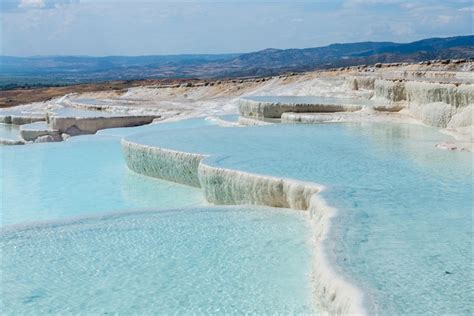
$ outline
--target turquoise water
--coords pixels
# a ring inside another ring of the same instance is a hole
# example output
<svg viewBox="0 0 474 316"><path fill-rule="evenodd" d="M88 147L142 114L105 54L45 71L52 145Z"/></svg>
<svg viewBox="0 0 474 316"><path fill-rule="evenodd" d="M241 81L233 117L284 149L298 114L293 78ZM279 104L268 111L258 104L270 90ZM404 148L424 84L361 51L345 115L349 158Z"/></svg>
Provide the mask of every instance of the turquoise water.
<svg viewBox="0 0 474 316"><path fill-rule="evenodd" d="M126 166L122 155L120 143L121 136L140 131L158 131L209 125L209 122L202 120L189 120L171 124L158 124L133 128L113 129L101 131L99 136L80 136L72 138L68 141L59 143L32 144L23 146L0 146L0 195L2 199L0 206L0 219L1 225L19 224L31 221L42 221L84 216L100 213L120 212L145 209L163 209L203 204L205 202L200 191L196 189L139 175L129 170Z"/></svg>
<svg viewBox="0 0 474 316"><path fill-rule="evenodd" d="M295 211L258 208L230 208L206 206L199 190L137 175L125 168L120 147L120 138L126 136L132 140L185 151L205 152L218 155L215 164L248 171L317 182L327 186L324 196L329 204L339 209L338 217L334 218L328 248L341 272L365 292L365 304L370 312L382 314L473 314L473 290L472 195L473 185L472 154L464 152L448 152L436 148L435 143L450 139L431 128L407 125L372 124L285 125L242 128L223 128L209 126L212 122L200 119L173 123L99 131L99 135L76 137L67 142L9 147L1 146L0 211L3 228L0 236L2 281L1 310L9 314L78 313L305 313L314 312L311 282L311 229L303 214ZM137 132L152 132L128 136Z"/></svg>
<svg viewBox="0 0 474 316"><path fill-rule="evenodd" d="M204 200L200 191L192 188L154 179L136 174L126 168L122 156L119 138L86 136L75 138L68 142L17 146L4 146L0 148L2 176L0 182L0 193L2 200L0 207L1 225L16 224L31 221L40 221L82 216L90 214L127 211L154 208L167 208L203 204Z"/></svg>
<svg viewBox="0 0 474 316"><path fill-rule="evenodd" d="M279 313L315 313L311 284L313 236L306 214L284 209L211 207L205 203L200 190L135 174L125 167L120 146L120 138L136 131L154 131L158 134L213 124L203 119L164 124L104 130L95 135L75 137L66 142L1 147L0 208L2 227L0 232L1 278L0 310L7 315L32 314L126 314Z"/></svg>
<svg viewBox="0 0 474 316"><path fill-rule="evenodd" d="M175 314L309 313L314 312L310 285L311 259L310 227L305 217L291 210L222 208L206 208L131 214L42 226L2 233L0 243L3 252L2 267L2 297L1 310L6 314Z"/></svg>
<svg viewBox="0 0 474 316"><path fill-rule="evenodd" d="M420 126L387 124L325 124L321 125L280 125L260 127L218 129L211 127L170 133L133 135L127 138L137 142L185 151L200 152L219 155L215 161L217 165L253 172L316 182L328 186L324 196L329 204L339 209L339 215L334 221L329 248L342 272L366 293L365 304L371 312L398 314L430 313L439 314L473 314L473 292L474 283L472 271L473 253L472 231L473 211L473 173L471 153L443 151L435 147L437 142L451 140L448 136L440 134L434 129Z"/></svg>

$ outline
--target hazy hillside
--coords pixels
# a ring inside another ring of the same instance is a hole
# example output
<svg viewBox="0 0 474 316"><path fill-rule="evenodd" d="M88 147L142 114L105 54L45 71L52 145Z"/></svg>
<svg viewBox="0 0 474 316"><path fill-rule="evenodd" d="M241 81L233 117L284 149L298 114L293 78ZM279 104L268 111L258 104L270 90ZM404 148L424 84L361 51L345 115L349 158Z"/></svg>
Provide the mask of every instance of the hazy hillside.
<svg viewBox="0 0 474 316"><path fill-rule="evenodd" d="M433 59L443 59L474 58L474 36L460 36L449 38L432 38L410 43L370 42L335 44L323 47L300 49L266 49L261 51L243 54L197 55L141 56L134 57L124 56L96 57L68 56L30 57L25 58L5 56L0 56L0 88L6 89L21 86L29 86L58 85L119 79L123 80L153 78L203 78L260 76L271 75L291 71L301 71L382 62L414 62Z"/></svg>

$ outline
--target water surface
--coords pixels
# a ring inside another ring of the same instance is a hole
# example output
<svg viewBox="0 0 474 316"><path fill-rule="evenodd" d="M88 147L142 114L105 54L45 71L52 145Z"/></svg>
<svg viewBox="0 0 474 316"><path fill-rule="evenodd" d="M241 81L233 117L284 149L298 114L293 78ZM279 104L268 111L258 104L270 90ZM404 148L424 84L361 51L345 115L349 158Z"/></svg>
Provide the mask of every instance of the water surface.
<svg viewBox="0 0 474 316"><path fill-rule="evenodd" d="M311 313L315 312L310 280L312 258L311 229L305 217L291 210L225 208L221 207L140 213L53 224L6 232L0 235L0 246L2 250L2 311L7 314L175 314Z"/></svg>
<svg viewBox="0 0 474 316"><path fill-rule="evenodd" d="M433 128L410 125L353 123L348 124L294 125L279 125L260 127L218 129L210 127L173 133L131 135L128 139L132 141L190 152L214 154L216 165L257 173L316 182L328 186L324 196L331 205L339 209L339 215L334 221L330 249L343 273L367 293L365 303L371 312L405 314L424 313L469 314L473 312L473 283L472 266L473 174L471 153L443 151L435 147L438 142L451 141L450 137L439 133Z"/></svg>
<svg viewBox="0 0 474 316"><path fill-rule="evenodd" d="M100 131L99 135L78 136L64 142L33 144L21 146L0 146L0 195L2 199L0 206L0 217L1 225L19 224L32 221L42 221L84 216L94 214L149 209L163 209L205 204L201 190L136 174L127 168L122 153L120 143L121 136L136 132L149 130L158 131L208 125L212 123L201 119L184 121L172 124L158 124L131 128L111 129Z"/></svg>
<svg viewBox="0 0 474 316"><path fill-rule="evenodd" d="M67 142L1 147L0 212L3 226L0 233L2 287L1 291L0 310L7 315L30 314L133 314L272 313L315 313L311 273L313 246L313 233L305 214L283 209L211 207L204 202L201 190L139 175L127 169L121 152L120 137L139 131L162 133L211 125L212 121L195 119L179 122L99 131L98 135L73 137Z"/></svg>

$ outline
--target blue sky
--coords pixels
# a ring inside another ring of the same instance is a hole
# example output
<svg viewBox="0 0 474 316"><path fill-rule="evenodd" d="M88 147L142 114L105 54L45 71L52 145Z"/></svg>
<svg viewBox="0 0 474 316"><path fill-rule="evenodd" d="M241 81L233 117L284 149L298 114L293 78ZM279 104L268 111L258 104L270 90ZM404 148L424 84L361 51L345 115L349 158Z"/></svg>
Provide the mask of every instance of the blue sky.
<svg viewBox="0 0 474 316"><path fill-rule="evenodd" d="M39 55L133 55L246 52L270 48L292 48L315 47L338 42L379 41L407 42L429 37L441 37L473 34L473 0L347 0L319 1L315 0L277 1L254 0L228 1L209 1L190 0L186 1L86 0L1 0L1 30L0 51L2 55L26 56Z"/></svg>

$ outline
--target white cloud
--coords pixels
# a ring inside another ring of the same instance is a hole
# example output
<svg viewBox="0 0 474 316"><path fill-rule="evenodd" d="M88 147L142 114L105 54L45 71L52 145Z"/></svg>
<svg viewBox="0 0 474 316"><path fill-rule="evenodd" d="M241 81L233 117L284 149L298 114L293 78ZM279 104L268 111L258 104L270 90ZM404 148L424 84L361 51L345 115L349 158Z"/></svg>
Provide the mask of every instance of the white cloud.
<svg viewBox="0 0 474 316"><path fill-rule="evenodd" d="M292 17L291 22L297 23L300 23L304 21L302 18L293 18Z"/></svg>
<svg viewBox="0 0 474 316"><path fill-rule="evenodd" d="M18 6L20 8L42 8L46 5L44 0L21 0Z"/></svg>
<svg viewBox="0 0 474 316"><path fill-rule="evenodd" d="M301 0L285 4L282 0L254 0L259 3L227 1L216 4L216 0L192 4L187 0L172 1L168 0L116 0L15 0L5 13L0 15L3 30L0 51L7 55L134 55L161 54L242 52L258 50L269 47L281 48L321 46L336 42L379 41L407 42L429 37L449 36L472 33L472 13L465 8L470 4L453 4L456 0L412 0L408 1L394 0L351 0L359 5L345 8L342 1L305 3ZM29 5L19 9L19 2Z"/></svg>
<svg viewBox="0 0 474 316"><path fill-rule="evenodd" d="M343 6L348 8L362 6L384 5L403 4L404 0L346 0L343 2Z"/></svg>
<svg viewBox="0 0 474 316"><path fill-rule="evenodd" d="M458 10L458 11L463 12L474 12L474 6L469 6L471 7L465 7Z"/></svg>
<svg viewBox="0 0 474 316"><path fill-rule="evenodd" d="M441 24L448 24L452 22L455 18L454 16L445 15L441 15L437 17L437 21Z"/></svg>

